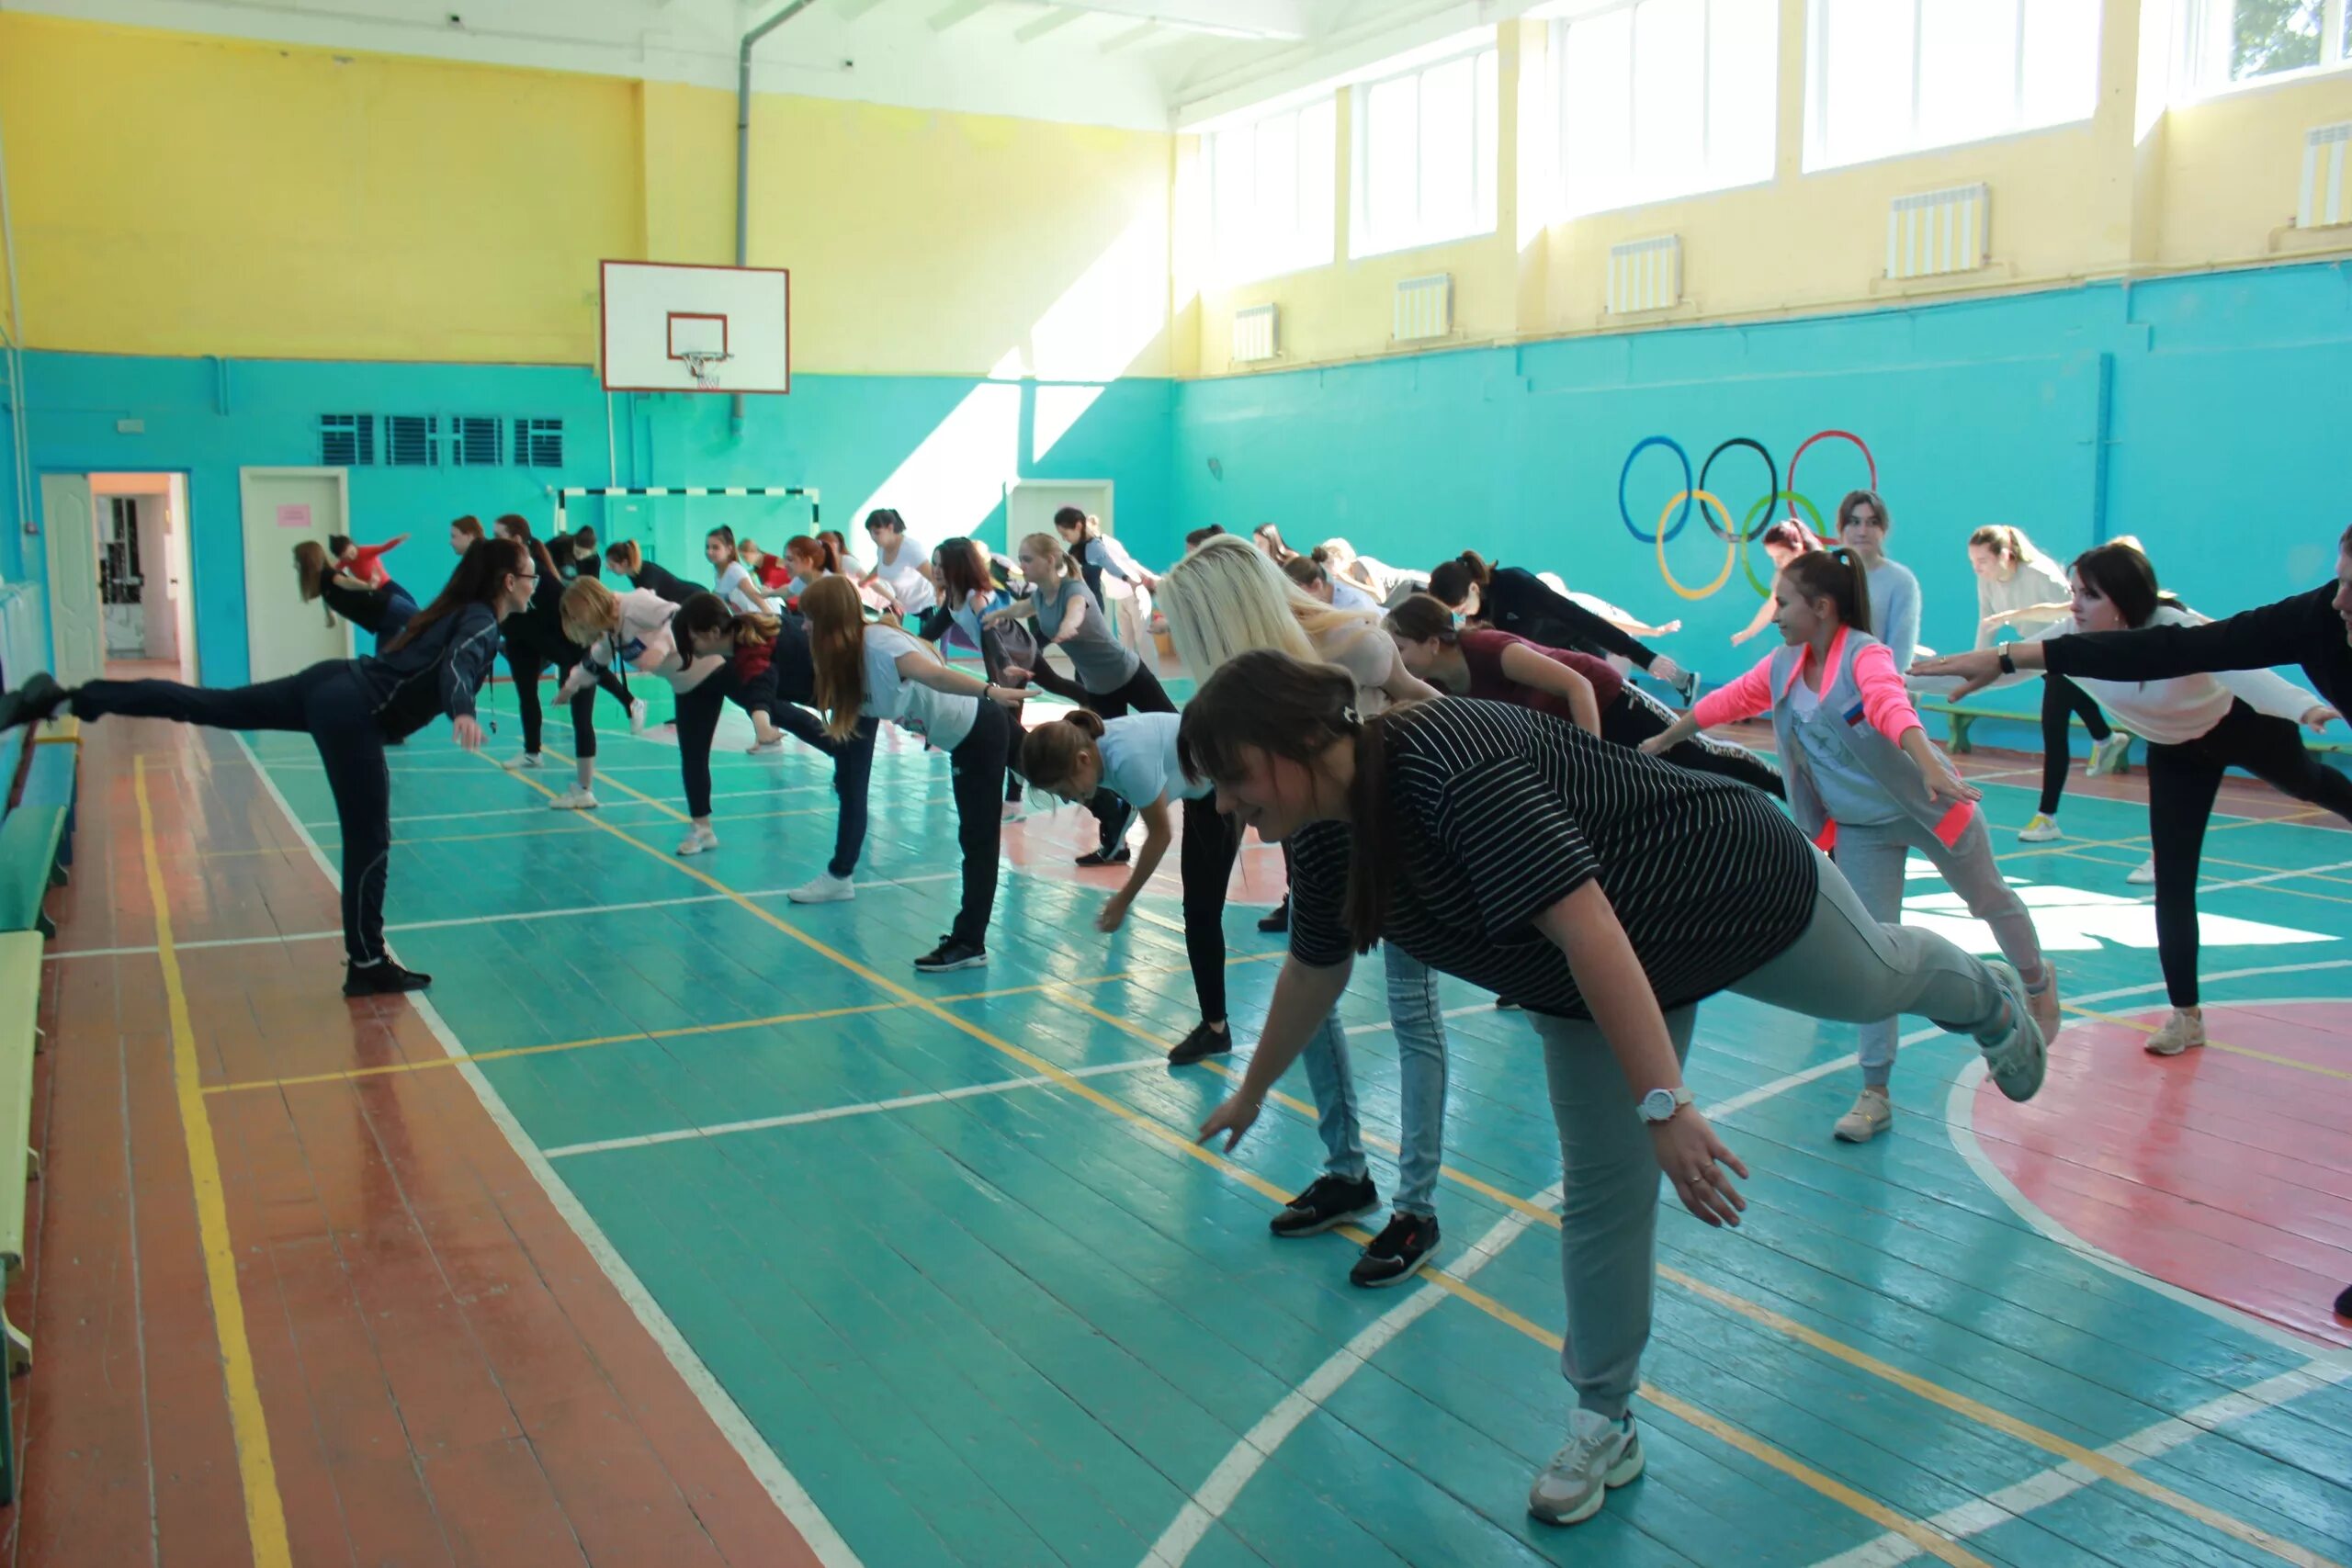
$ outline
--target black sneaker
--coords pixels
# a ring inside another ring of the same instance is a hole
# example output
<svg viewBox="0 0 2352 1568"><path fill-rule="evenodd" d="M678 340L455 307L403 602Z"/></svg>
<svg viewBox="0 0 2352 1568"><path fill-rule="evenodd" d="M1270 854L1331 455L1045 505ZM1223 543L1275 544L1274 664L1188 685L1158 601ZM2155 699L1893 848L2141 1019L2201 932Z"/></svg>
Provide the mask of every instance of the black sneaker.
<svg viewBox="0 0 2352 1568"><path fill-rule="evenodd" d="M0 694L0 732L21 726L45 722L72 694L46 672L35 672L17 690Z"/></svg>
<svg viewBox="0 0 2352 1568"><path fill-rule="evenodd" d="M1256 922L1258 931L1270 933L1287 931L1290 924L1289 902L1286 896L1278 906Z"/></svg>
<svg viewBox="0 0 2352 1568"><path fill-rule="evenodd" d="M1674 686L1687 708L1695 702L1701 684L1701 677L1696 671L1684 671Z"/></svg>
<svg viewBox="0 0 2352 1568"><path fill-rule="evenodd" d="M1439 1223L1434 1217L1410 1214L1399 1211L1368 1247L1351 1269L1349 1280L1360 1288L1385 1288L1408 1281L1433 1254L1441 1240Z"/></svg>
<svg viewBox="0 0 2352 1568"><path fill-rule="evenodd" d="M1170 1052L1169 1059L1170 1066L1182 1066L1194 1064L1211 1055L1229 1053L1232 1047L1229 1027L1220 1032L1204 1021L1195 1026Z"/></svg>
<svg viewBox="0 0 2352 1568"><path fill-rule="evenodd" d="M1369 1177L1350 1179L1326 1175L1314 1182L1270 1222L1270 1230L1280 1238L1298 1238L1317 1235L1376 1212L1379 1201L1376 1189Z"/></svg>
<svg viewBox="0 0 2352 1568"><path fill-rule="evenodd" d="M1497 1010L1521 1010L1520 1004L1505 997L1498 995L1495 999L1494 1006Z"/></svg>
<svg viewBox="0 0 2352 1568"><path fill-rule="evenodd" d="M1109 852L1100 849L1077 857L1074 863L1082 868L1093 868L1128 863L1131 859L1131 850L1122 843Z"/></svg>
<svg viewBox="0 0 2352 1568"><path fill-rule="evenodd" d="M347 998L398 994L425 989L433 983L430 975L406 968L389 957L368 965L349 964L342 993Z"/></svg>
<svg viewBox="0 0 2352 1568"><path fill-rule="evenodd" d="M922 973L939 973L984 965L989 960L985 947L951 938L943 941L937 948L914 960L914 968Z"/></svg>
<svg viewBox="0 0 2352 1568"><path fill-rule="evenodd" d="M2352 1318L2352 1285L2347 1285L2336 1299L2335 1305L2335 1314L2340 1317Z"/></svg>

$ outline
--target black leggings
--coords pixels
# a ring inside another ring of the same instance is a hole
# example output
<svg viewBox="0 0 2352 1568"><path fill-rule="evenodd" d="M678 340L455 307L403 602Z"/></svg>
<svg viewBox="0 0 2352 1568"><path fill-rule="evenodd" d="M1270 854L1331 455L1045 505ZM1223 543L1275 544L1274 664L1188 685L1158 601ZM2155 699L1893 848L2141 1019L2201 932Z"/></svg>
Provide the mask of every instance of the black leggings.
<svg viewBox="0 0 2352 1568"><path fill-rule="evenodd" d="M1785 800L1785 784L1780 771L1770 762L1739 746L1701 734L1661 753L1662 759L1689 769L1734 779ZM1658 701L1628 682L1619 698L1600 711L1600 739L1632 748L1672 727L1678 716Z"/></svg>
<svg viewBox="0 0 2352 1568"><path fill-rule="evenodd" d="M950 751L951 776L962 863L962 897L949 937L977 947L984 947L999 877L1001 838L1001 791L1016 722L996 703L980 699L970 733Z"/></svg>
<svg viewBox="0 0 2352 1568"><path fill-rule="evenodd" d="M385 759L386 737L372 711L373 702L348 660L325 660L290 676L241 688L196 687L163 680L87 682L73 693L73 712L85 719L115 716L158 718L237 731L268 730L309 733L314 741L336 806L342 841L342 912L347 957L355 964L374 964L384 956L382 910L390 843L389 773Z"/></svg>
<svg viewBox="0 0 2352 1568"><path fill-rule="evenodd" d="M1153 671L1139 660L1135 672L1125 682L1109 693L1080 693L1075 700L1107 721L1132 713L1172 713L1178 710ZM1108 856L1119 847L1135 817L1134 807L1117 795L1100 788L1086 805L1099 825L1099 852Z"/></svg>
<svg viewBox="0 0 2352 1568"><path fill-rule="evenodd" d="M2041 725L2044 752L2039 811L2043 815L2055 817L2064 793L2071 761L2068 717L2078 715L2094 742L2105 741L2110 730L2096 700L2064 675L2052 672L2043 676L2041 712Z"/></svg>
<svg viewBox="0 0 2352 1568"><path fill-rule="evenodd" d="M543 673L552 664L560 684L579 663L580 649L568 644L565 650L551 650L509 635L504 658L514 684L526 752L537 756L542 750L544 716L540 683ZM615 671L606 669L593 688L583 689L569 700L575 734L574 755L581 760L592 760L598 754L593 719L595 689L603 689L628 709L632 699Z"/></svg>
<svg viewBox="0 0 2352 1568"><path fill-rule="evenodd" d="M692 690L677 694L676 720L683 781L689 816L698 821L711 816L712 778L709 761L718 723L725 702L731 699L747 710L765 712L776 728L833 761L833 789L839 802L834 851L827 870L834 877L848 878L855 870L868 829L868 791L877 726L876 720L863 717L848 740L835 741L817 715L780 695L773 669L763 678L742 683L730 667L718 671Z"/></svg>
<svg viewBox="0 0 2352 1568"><path fill-rule="evenodd" d="M2213 728L2194 740L2176 745L2151 743L2147 749L2150 818L2155 874L2155 910L2160 962L2171 1004L2177 1009L2199 1005L2199 931L2196 893L2203 839L2223 770L2237 765L2288 795L2352 818L2352 781L2305 749L2294 722L2256 713L2240 699Z"/></svg>
<svg viewBox="0 0 2352 1568"><path fill-rule="evenodd" d="M1222 1025L1227 1018L1226 948L1222 922L1232 869L1241 840L1235 820L1216 810L1213 795L1183 801L1180 858L1182 913L1187 955L1204 1021Z"/></svg>

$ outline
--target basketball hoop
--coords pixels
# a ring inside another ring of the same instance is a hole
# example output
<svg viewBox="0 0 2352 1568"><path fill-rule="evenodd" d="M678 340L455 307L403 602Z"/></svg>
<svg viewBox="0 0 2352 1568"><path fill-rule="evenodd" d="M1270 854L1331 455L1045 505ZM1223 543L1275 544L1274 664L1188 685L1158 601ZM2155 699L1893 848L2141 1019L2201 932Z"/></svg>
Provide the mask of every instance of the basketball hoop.
<svg viewBox="0 0 2352 1568"><path fill-rule="evenodd" d="M684 361L698 388L706 390L714 389L720 385L716 367L730 359L731 354L722 351L686 350L676 355Z"/></svg>

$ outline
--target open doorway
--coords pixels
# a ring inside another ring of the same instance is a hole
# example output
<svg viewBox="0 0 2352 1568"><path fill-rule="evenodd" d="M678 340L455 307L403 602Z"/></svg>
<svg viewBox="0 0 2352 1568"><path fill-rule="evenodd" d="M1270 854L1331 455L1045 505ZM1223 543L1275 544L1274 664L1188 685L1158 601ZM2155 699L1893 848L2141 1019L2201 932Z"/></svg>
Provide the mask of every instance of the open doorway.
<svg viewBox="0 0 2352 1568"><path fill-rule="evenodd" d="M1021 539L1030 533L1052 533L1054 516L1064 507L1073 507L1098 520L1103 535L1115 536L1114 488L1112 481L1019 479L1005 485L1006 554L1017 553ZM1102 581L1106 612L1118 637L1158 672L1164 663L1148 629L1152 612L1148 592L1106 573Z"/></svg>
<svg viewBox="0 0 2352 1568"><path fill-rule="evenodd" d="M175 473L95 473L91 475L102 652L110 673L152 675L193 682L197 677L194 640L185 476Z"/></svg>

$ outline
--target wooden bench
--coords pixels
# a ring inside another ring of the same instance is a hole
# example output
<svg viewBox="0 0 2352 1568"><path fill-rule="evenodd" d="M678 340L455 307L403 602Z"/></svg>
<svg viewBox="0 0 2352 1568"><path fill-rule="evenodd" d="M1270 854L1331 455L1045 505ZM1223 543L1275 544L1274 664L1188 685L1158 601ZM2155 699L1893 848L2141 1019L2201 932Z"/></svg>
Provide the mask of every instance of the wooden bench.
<svg viewBox="0 0 2352 1568"><path fill-rule="evenodd" d="M58 860L67 813L62 807L21 805L0 824L0 932L38 931L41 937L54 936L56 929L42 906L47 889L62 882L64 872Z"/></svg>
<svg viewBox="0 0 2352 1568"><path fill-rule="evenodd" d="M73 860L74 837L76 825L75 787L79 746L52 744L43 741L33 746L17 807L58 807L64 812L64 824L56 859L57 871L52 884L62 886Z"/></svg>
<svg viewBox="0 0 2352 1568"><path fill-rule="evenodd" d="M40 1156L29 1144L34 1060L40 1043L38 1014L43 945L41 937L28 931L0 935L0 1266L10 1281L22 1268L25 1247L28 1183L40 1176ZM18 1465L14 1438L12 1380L31 1368L30 1340L0 1313L0 1331L6 1334L6 1375L0 1375L0 1506L16 1501Z"/></svg>
<svg viewBox="0 0 2352 1568"><path fill-rule="evenodd" d="M1958 756L1971 753L1975 750L1971 732L1973 724L1980 720L2013 723L2039 731L2041 715L2018 713L1952 702L1913 693L1914 706L1920 712L1942 714L1950 719L1951 732L1946 750ZM2105 772L2120 773L2129 769L2129 750L2127 747ZM2078 717L2069 715L2069 727L2086 729ZM2129 734L2120 727L2114 727L2114 734Z"/></svg>

